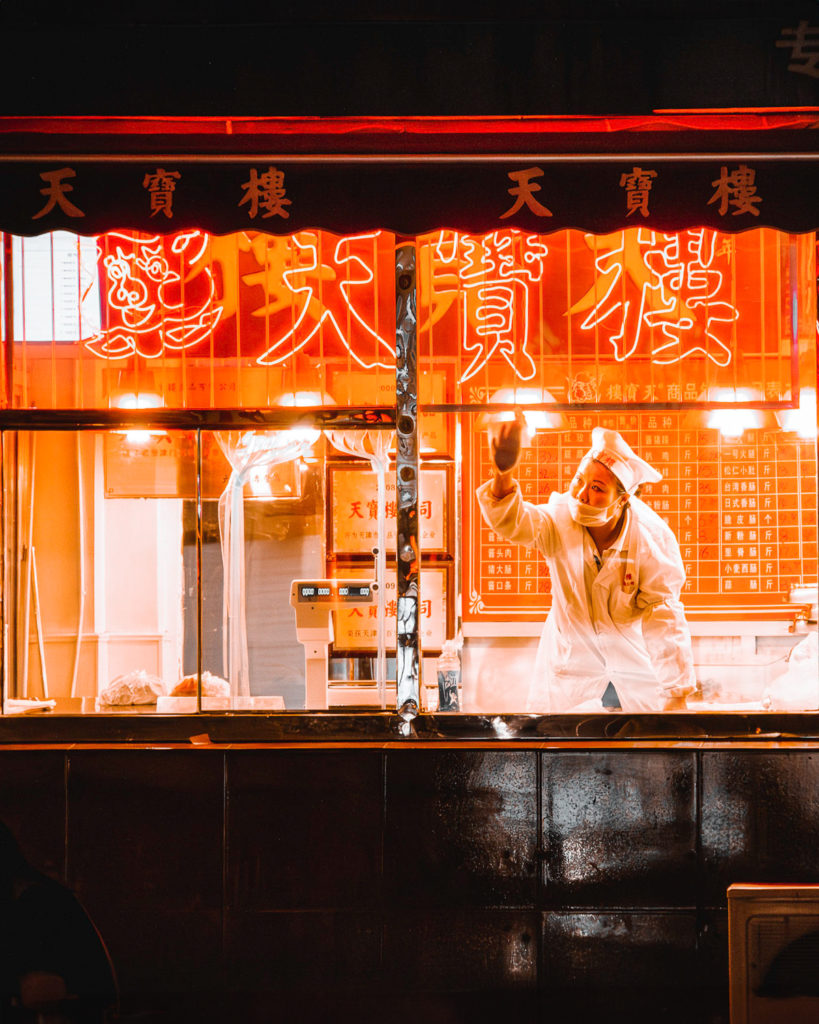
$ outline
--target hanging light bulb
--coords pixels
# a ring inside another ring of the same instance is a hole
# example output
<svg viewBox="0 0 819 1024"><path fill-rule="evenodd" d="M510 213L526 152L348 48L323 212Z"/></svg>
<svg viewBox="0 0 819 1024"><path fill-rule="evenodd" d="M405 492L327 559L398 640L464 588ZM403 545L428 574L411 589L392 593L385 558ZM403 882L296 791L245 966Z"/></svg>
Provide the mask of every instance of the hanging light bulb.
<svg viewBox="0 0 819 1024"><path fill-rule="evenodd" d="M158 393L147 391L125 391L112 393L111 406L118 409L132 410L161 408L165 405L162 398ZM140 445L148 443L152 437L163 436L167 433L163 430L121 430L115 432L125 435L126 443L132 445Z"/></svg>
<svg viewBox="0 0 819 1024"><path fill-rule="evenodd" d="M319 391L301 390L282 394L275 402L274 405L281 407L319 407L327 405L334 406L335 402L329 394ZM301 442L306 446L311 446L315 444L321 435L321 431L313 427L294 426L287 430L291 440Z"/></svg>
<svg viewBox="0 0 819 1024"><path fill-rule="evenodd" d="M539 409L525 408L525 406L553 404L556 400L548 390L541 388L526 388L508 387L500 389L490 397L489 402L493 404L515 405L520 406L526 425L529 438L533 437L538 430L558 430L563 428L563 420L561 414ZM485 429L488 425L512 421L517 413L511 409L494 413L485 413L477 420L476 429Z"/></svg>
<svg viewBox="0 0 819 1024"><path fill-rule="evenodd" d="M763 425L763 413L759 410L743 408L733 409L715 409L710 411L707 418L707 427L718 430L725 439L740 439L746 430L761 429ZM749 388L738 388L736 389L717 389L713 396L713 401L724 402L734 402L739 406L744 402L754 402L760 397Z"/></svg>

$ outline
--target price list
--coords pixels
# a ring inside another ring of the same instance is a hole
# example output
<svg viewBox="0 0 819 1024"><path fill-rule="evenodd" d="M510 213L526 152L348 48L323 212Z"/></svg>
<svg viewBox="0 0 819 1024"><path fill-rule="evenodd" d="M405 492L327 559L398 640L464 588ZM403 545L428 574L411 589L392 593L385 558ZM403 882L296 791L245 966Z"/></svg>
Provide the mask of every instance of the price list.
<svg viewBox="0 0 819 1024"><path fill-rule="evenodd" d="M739 438L724 438L718 431L689 426L690 413L664 412L569 416L569 431L538 433L524 453L517 473L525 500L544 504L552 491L567 491L577 466L589 448L591 430L598 425L617 429L631 446L663 475L661 481L645 486L640 497L666 521L678 539L687 577L682 597L687 607L722 614L781 604L792 584L817 580L817 486L815 442L777 431L748 430ZM486 435L474 435L465 475L465 525L470 539L464 564L465 617L477 621L542 618L549 606L550 584L545 562L539 554L503 540L482 521L473 490L492 475Z"/></svg>

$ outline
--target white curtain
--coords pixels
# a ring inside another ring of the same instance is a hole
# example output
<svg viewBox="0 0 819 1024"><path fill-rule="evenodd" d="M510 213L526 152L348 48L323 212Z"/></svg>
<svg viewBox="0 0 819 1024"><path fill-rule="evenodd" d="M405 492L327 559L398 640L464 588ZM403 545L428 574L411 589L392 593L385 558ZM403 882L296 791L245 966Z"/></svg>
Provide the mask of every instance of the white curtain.
<svg viewBox="0 0 819 1024"><path fill-rule="evenodd" d="M224 580L223 585L223 671L230 685L231 696L250 697L250 686L246 620L245 585L244 487L254 469L267 468L302 457L310 452L319 432L313 431L289 431L229 431L216 433L215 437L232 470L229 481L219 500L219 521Z"/></svg>

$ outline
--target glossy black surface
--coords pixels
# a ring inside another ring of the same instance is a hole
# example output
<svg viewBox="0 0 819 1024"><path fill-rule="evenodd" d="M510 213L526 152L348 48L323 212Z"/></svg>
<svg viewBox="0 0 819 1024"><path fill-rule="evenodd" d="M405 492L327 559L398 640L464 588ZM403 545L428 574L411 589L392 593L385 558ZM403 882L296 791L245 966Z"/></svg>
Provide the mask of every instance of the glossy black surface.
<svg viewBox="0 0 819 1024"><path fill-rule="evenodd" d="M91 751L68 754L67 881L81 898L106 941L126 992L184 991L187 987L209 985L219 964L221 939L223 838L223 757L199 750L191 757L179 757L174 751Z"/></svg>
<svg viewBox="0 0 819 1024"><path fill-rule="evenodd" d="M819 754L810 749L586 747L563 748L403 747L398 743L367 748L16 749L0 747L0 815L18 836L30 861L75 888L103 934L120 976L125 1020L354 1020L459 1022L510 1019L527 1024L593 1020L727 1023L727 885L736 881L819 882Z"/></svg>
<svg viewBox="0 0 819 1024"><path fill-rule="evenodd" d="M371 910L378 907L382 856L383 754L376 750L293 751L286 754L260 750L227 757L227 828L226 897L230 906L246 913L303 909L331 911L343 909Z"/></svg>
<svg viewBox="0 0 819 1024"><path fill-rule="evenodd" d="M386 921L384 931L384 950L391 977L397 982L402 974L420 992L508 994L534 993L537 989L538 967L538 916L534 911L442 908L421 911L409 909L400 914L394 914Z"/></svg>
<svg viewBox="0 0 819 1024"><path fill-rule="evenodd" d="M700 713L656 715L637 715L618 713L543 716L528 714L475 715L471 714L419 714L405 731L402 720L395 712L338 710L326 712L232 713L202 713L197 715L113 714L0 716L0 745L14 743L166 743L187 742L191 736L206 734L214 743L343 742L388 742L405 739L435 742L467 741L506 742L570 739L661 740L743 739L760 741L797 738L819 741L819 713Z"/></svg>
<svg viewBox="0 0 819 1024"><path fill-rule="evenodd" d="M66 834L66 757L63 751L15 751L13 756L3 756L0 747L0 818L12 832L24 856L41 870L61 882L65 882Z"/></svg>
<svg viewBox="0 0 819 1024"><path fill-rule="evenodd" d="M702 753L702 859L706 902L712 906L724 906L726 887L735 882L774 882L819 883L819 752L795 751L784 758L778 753L760 751L738 754L722 751Z"/></svg>
<svg viewBox="0 0 819 1024"><path fill-rule="evenodd" d="M395 906L507 907L535 905L537 894L537 753L530 751L415 751L389 753L386 771L386 828L384 856L386 898Z"/></svg>
<svg viewBox="0 0 819 1024"><path fill-rule="evenodd" d="M692 906L696 900L696 829L695 796L696 756L693 752L635 751L543 753L542 797L544 902L549 906L603 907Z"/></svg>
<svg viewBox="0 0 819 1024"><path fill-rule="evenodd" d="M691 913L640 913L621 911L601 913L562 912L545 914L543 939L544 957L543 974L545 1019L627 1021L706 1021L710 1019L698 980L696 917Z"/></svg>

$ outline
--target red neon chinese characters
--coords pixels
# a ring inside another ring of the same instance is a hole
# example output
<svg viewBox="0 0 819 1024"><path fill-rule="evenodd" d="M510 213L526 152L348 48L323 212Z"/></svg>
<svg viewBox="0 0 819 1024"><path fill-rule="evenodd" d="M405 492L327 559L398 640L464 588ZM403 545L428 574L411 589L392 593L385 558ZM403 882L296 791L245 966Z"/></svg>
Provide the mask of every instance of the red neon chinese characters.
<svg viewBox="0 0 819 1024"><path fill-rule="evenodd" d="M458 383L468 381L498 354L506 361L520 381L535 377L536 367L529 350L531 289L542 277L548 248L534 236L509 230L478 237L442 231L434 245L431 288L435 316L439 318L460 294L462 331L461 344L469 362Z"/></svg>
<svg viewBox="0 0 819 1024"><path fill-rule="evenodd" d="M583 331L597 330L612 347L614 359L621 362L636 354L649 354L655 364L671 364L700 353L719 366L727 366L732 360L731 338L739 310L728 301L731 263L727 240L714 231L703 229L683 231L679 235L661 234L642 229L637 232L621 232L602 237L586 236L587 243L600 254L594 259L599 281L569 310L573 314L586 314L580 326Z"/></svg>
<svg viewBox="0 0 819 1024"><path fill-rule="evenodd" d="M323 325L329 327L348 354L361 367L390 369L394 364L394 345L374 330L359 311L357 295L370 299L374 277L374 242L381 232L341 238L331 250L331 254L320 261L318 236L302 231L291 238L297 250L295 260L291 248L287 261L267 274L269 280L281 281L277 297L255 315L267 315L284 303L286 308L294 310L295 320L290 328L277 336L256 361L262 365L275 365L285 362L314 339ZM261 278L246 278L249 282L262 283ZM278 258L282 261L287 254L280 252Z"/></svg>
<svg viewBox="0 0 819 1024"><path fill-rule="evenodd" d="M189 350L204 342L212 342L216 355L235 353L235 338L241 338L244 353L262 365L284 365L302 350L313 355L344 355L365 369L394 367L394 349L389 328L382 334L378 329L377 263L380 255L390 256L392 250L379 245L380 232L337 239L311 232L281 237L249 232L224 237L212 236L194 230L164 237L117 232L102 236L98 246L100 269L104 275L107 304L106 328L86 343L91 352L103 358L125 358L136 354L150 360L170 351Z"/></svg>

